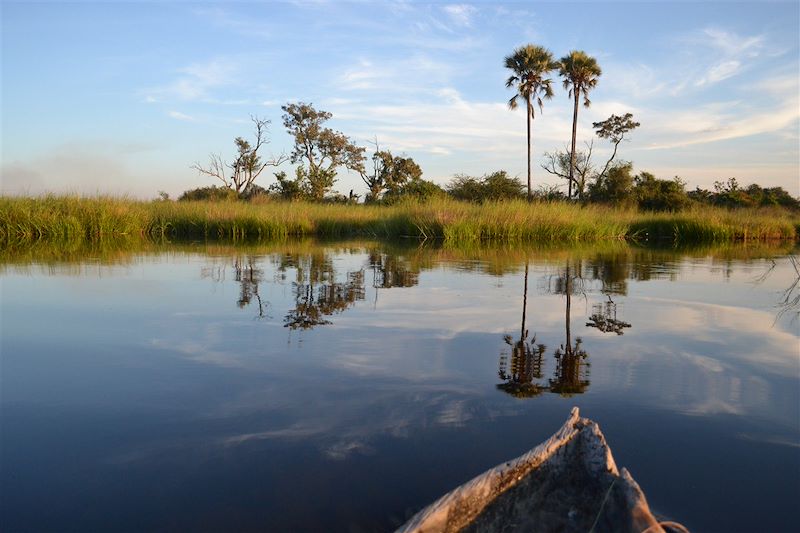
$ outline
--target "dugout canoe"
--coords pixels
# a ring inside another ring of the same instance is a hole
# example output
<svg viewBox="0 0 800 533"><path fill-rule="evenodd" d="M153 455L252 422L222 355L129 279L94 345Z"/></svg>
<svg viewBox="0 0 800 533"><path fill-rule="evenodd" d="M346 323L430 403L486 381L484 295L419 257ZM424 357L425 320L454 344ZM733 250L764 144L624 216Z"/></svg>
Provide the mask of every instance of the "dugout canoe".
<svg viewBox="0 0 800 533"><path fill-rule="evenodd" d="M566 423L549 439L516 459L498 465L451 491L423 509L397 530L398 533L543 531L565 531L638 533L687 532L680 524L658 520L651 511L640 487L625 468L618 469L598 424L580 416L578 408L574 406Z"/></svg>

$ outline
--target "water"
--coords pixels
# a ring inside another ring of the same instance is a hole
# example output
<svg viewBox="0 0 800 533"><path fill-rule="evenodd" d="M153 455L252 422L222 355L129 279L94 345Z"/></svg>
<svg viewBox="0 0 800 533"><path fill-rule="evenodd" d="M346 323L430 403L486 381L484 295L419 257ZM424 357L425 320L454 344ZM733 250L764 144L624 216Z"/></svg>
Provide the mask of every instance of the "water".
<svg viewBox="0 0 800 533"><path fill-rule="evenodd" d="M699 531L777 531L797 529L794 507L800 496L800 364L796 272L786 246L658 251L609 244L602 249L550 250L515 248L456 249L363 242L322 244L299 242L260 246L152 245L139 249L41 249L2 256L2 470L0 474L3 531L278 530L372 531L393 529L437 497L489 467L520 454L546 438L563 423L573 405L601 425L619 465L627 467L644 490L654 511Z"/></svg>

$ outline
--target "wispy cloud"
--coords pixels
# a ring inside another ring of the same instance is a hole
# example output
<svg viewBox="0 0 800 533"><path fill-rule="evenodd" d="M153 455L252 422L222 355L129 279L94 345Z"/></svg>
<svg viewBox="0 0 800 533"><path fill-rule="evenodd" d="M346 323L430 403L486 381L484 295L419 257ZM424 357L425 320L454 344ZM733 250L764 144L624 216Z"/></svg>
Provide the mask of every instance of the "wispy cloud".
<svg viewBox="0 0 800 533"><path fill-rule="evenodd" d="M169 100L194 101L207 101L211 99L211 91L216 88L222 87L236 83L238 74L238 66L234 60L223 58L217 58L204 62L196 63L177 69L178 77L165 85L145 90L145 101L151 103Z"/></svg>
<svg viewBox="0 0 800 533"><path fill-rule="evenodd" d="M167 115L172 118L177 120L184 121L193 122L197 120L189 115L173 110L168 112Z"/></svg>
<svg viewBox="0 0 800 533"><path fill-rule="evenodd" d="M760 101L756 104L750 104L746 101L733 101L704 104L680 111L652 111L647 114L652 137L655 141L647 148L652 149L667 149L739 138L768 133L776 133L790 129L796 131L800 115L800 97L797 90L798 82L779 77L771 84L769 80L763 80L753 87L769 87L780 97L771 102Z"/></svg>
<svg viewBox="0 0 800 533"><path fill-rule="evenodd" d="M478 12L476 7L466 4L452 4L442 7L443 10L453 24L463 27L470 27L472 24L472 17Z"/></svg>
<svg viewBox="0 0 800 533"><path fill-rule="evenodd" d="M687 47L684 51L692 60L693 66L688 78L675 85L673 92L680 92L690 85L698 88L711 86L737 75L745 70L758 58L763 54L766 46L766 41L764 35L757 35L745 36L719 28L708 27L683 38L683 42Z"/></svg>
<svg viewBox="0 0 800 533"><path fill-rule="evenodd" d="M714 84L729 78L737 74L741 68L742 64L739 60L725 60L710 67L707 74L696 81L695 86L701 87L701 86Z"/></svg>
<svg viewBox="0 0 800 533"><path fill-rule="evenodd" d="M453 67L445 62L437 61L424 54L417 54L407 58L390 62L380 61L364 57L358 59L356 63L346 68L333 82L336 88L343 90L376 91L375 95L384 98L390 93L397 95L407 95L414 92L428 91L447 83L453 72Z"/></svg>
<svg viewBox="0 0 800 533"><path fill-rule="evenodd" d="M719 51L726 56L738 56L757 57L764 47L765 41L764 36L759 35L755 36L741 36L735 33L718 28L709 27L702 30L702 36L697 41Z"/></svg>

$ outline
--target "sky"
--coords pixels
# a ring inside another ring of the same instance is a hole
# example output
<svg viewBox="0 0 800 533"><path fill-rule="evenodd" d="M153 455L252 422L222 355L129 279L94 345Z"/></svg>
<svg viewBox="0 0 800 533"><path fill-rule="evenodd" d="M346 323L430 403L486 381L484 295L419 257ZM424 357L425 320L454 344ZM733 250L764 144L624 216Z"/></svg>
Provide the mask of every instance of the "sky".
<svg viewBox="0 0 800 533"><path fill-rule="evenodd" d="M290 2L1 2L2 10L2 193L37 194L52 192L124 194L153 199L162 190L175 197L185 190L216 183L190 167L207 163L211 153L232 161L235 136L252 137L251 115L271 120L265 156L291 152L292 140L283 128L281 105L302 101L333 114L328 124L370 151L376 138L382 148L411 157L421 165L425 178L444 185L456 174L479 176L501 169L526 180L525 114L509 109L504 57L526 43L548 47L557 59L572 50L583 50L596 58L603 72L591 96L591 107L579 109L578 146L594 140L594 159L601 167L612 151L609 142L595 137L591 123L630 111L641 124L620 147L618 157L633 162L635 172L648 171L665 180L680 175L690 190L734 177L741 183L781 187L800 196L800 2L535 2L499 3L294 1ZM554 71L555 94L533 121L533 186L564 183L541 169L544 153L569 146L573 105ZM342 172L334 188L346 194L351 189L363 195L366 189L357 175ZM257 182L265 188L276 181L268 168ZM280 167L293 175L291 163Z"/></svg>

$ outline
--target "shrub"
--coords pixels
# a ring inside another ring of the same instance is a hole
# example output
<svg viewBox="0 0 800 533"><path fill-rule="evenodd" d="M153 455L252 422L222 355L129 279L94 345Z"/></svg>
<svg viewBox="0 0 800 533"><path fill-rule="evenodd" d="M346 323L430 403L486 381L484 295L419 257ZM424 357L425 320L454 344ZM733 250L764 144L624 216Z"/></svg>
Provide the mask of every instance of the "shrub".
<svg viewBox="0 0 800 533"><path fill-rule="evenodd" d="M456 175L447 186L447 193L454 198L467 201L476 202L517 199L525 198L525 186L519 179L509 177L506 171L500 170L479 178L463 175Z"/></svg>
<svg viewBox="0 0 800 533"><path fill-rule="evenodd" d="M239 199L236 191L226 187L219 187L212 185L213 186L202 187L185 191L178 199L178 201L231 201Z"/></svg>
<svg viewBox="0 0 800 533"><path fill-rule="evenodd" d="M387 204L392 204L404 199L409 198L424 201L442 197L446 195L445 190L434 182L420 178L410 180L397 190L391 190L384 194L382 201Z"/></svg>
<svg viewBox="0 0 800 533"><path fill-rule="evenodd" d="M680 178L676 177L672 180L666 180L656 179L652 173L642 172L635 177L634 195L640 209L655 211L678 211L689 206L691 201L685 190L685 184Z"/></svg>

